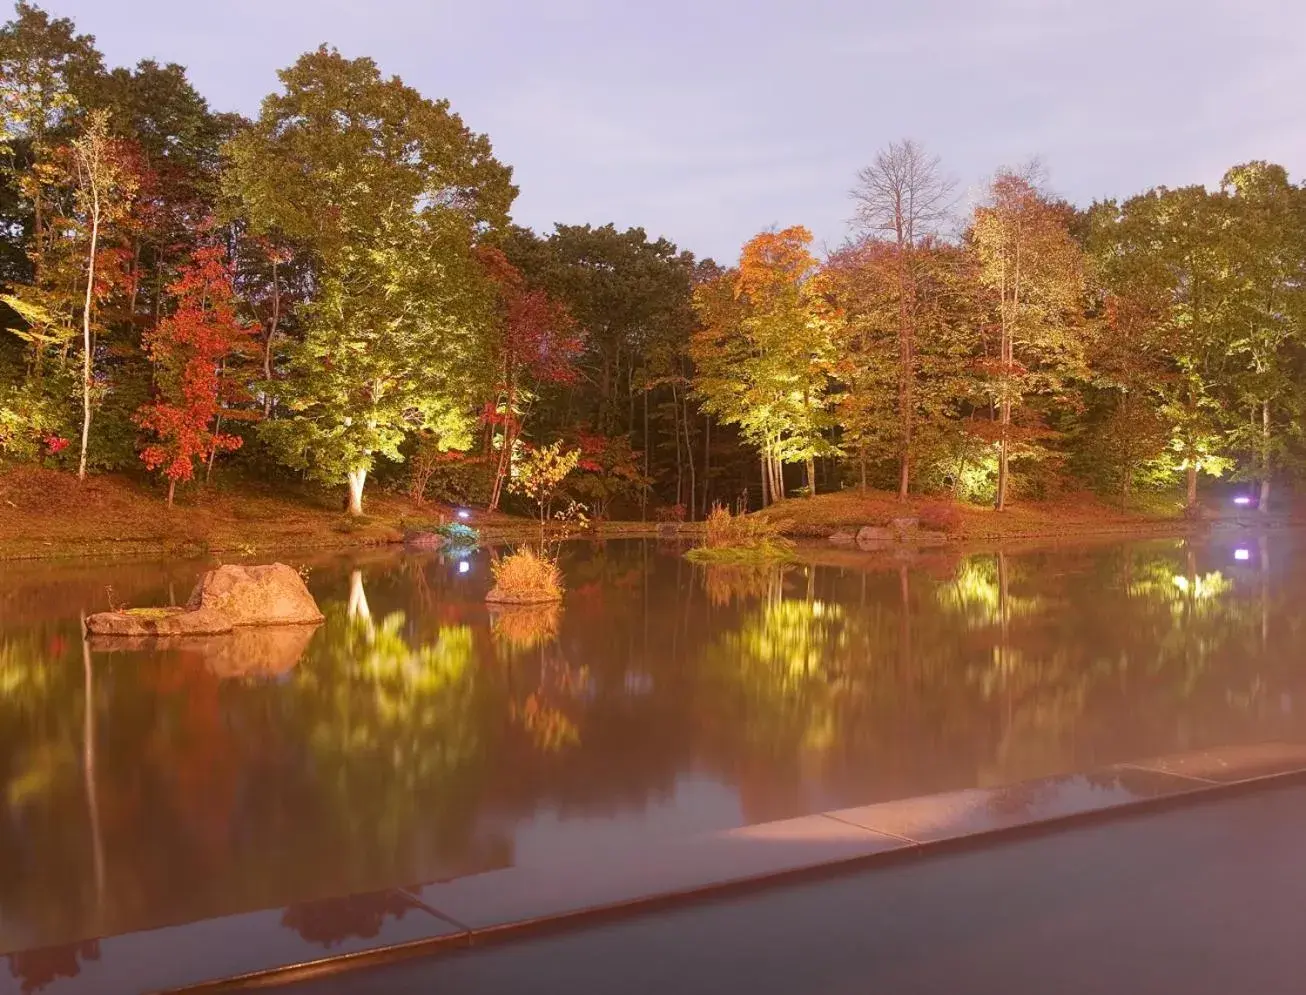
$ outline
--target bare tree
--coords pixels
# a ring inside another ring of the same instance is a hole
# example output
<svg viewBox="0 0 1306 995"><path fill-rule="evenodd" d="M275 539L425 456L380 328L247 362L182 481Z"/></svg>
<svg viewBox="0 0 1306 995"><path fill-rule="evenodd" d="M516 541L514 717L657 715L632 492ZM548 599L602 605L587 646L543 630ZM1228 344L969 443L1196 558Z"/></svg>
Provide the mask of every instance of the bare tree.
<svg viewBox="0 0 1306 995"><path fill-rule="evenodd" d="M137 178L125 162L121 145L109 132L109 116L106 110L91 111L85 131L71 143L72 159L75 170L77 207L88 233L85 297L82 312L83 348L83 377L82 390L83 412L78 477L84 480L86 475L88 442L92 416L91 400L94 346L92 332L97 255L102 227L126 214L136 190Z"/></svg>
<svg viewBox="0 0 1306 995"><path fill-rule="evenodd" d="M884 239L894 247L897 276L899 360L898 367L898 416L900 435L899 500L906 501L909 491L914 437L917 317L915 252L922 240L939 236L952 214L956 202L955 181L941 172L939 157L928 155L920 144L907 138L879 151L871 164L860 170L852 195L858 206L854 226L862 239Z"/></svg>

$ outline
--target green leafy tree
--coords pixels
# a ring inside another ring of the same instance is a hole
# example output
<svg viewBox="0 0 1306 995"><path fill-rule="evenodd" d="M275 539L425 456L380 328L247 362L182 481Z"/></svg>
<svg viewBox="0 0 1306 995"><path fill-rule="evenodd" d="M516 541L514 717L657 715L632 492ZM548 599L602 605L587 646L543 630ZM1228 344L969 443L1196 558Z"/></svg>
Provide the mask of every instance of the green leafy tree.
<svg viewBox="0 0 1306 995"><path fill-rule="evenodd" d="M998 475L996 507L1005 509L1009 490L1009 462L1022 436L1012 416L1031 394L1057 395L1065 389L1066 381L1082 369L1082 337L1077 332L1076 316L1082 314L1083 276L1080 250L1069 232L1065 213L1038 190L1033 169L1023 171L1001 170L990 186L988 201L975 210L969 241L978 262L979 278L993 298L998 336L996 355L987 357L991 374L989 391L997 411Z"/></svg>
<svg viewBox="0 0 1306 995"><path fill-rule="evenodd" d="M1304 307L1303 278L1306 274L1306 194L1291 183L1283 167L1258 161L1234 167L1225 174L1221 191L1227 198L1229 247L1233 287L1228 304L1226 338L1229 355L1242 366L1233 378L1230 400L1250 417L1237 421L1234 438L1250 456L1250 474L1260 482L1260 510L1268 510L1273 477L1282 458L1288 433L1295 430L1300 413L1300 386L1292 358L1303 342Z"/></svg>
<svg viewBox="0 0 1306 995"><path fill-rule="evenodd" d="M40 172L49 165L54 149L72 136L79 109L77 94L103 74L102 58L91 36L77 34L72 20L52 17L35 4L19 0L13 19L0 28L0 136L9 146L10 157L6 179L22 186L19 219L36 246L44 243L48 207ZM22 270L20 251L9 263L18 271Z"/></svg>
<svg viewBox="0 0 1306 995"><path fill-rule="evenodd" d="M265 99L258 121L229 142L226 185L256 233L275 232L311 260L315 295L298 309L303 340L288 350L284 379L277 390L290 416L263 424L264 437L288 465L304 468L324 483L348 482L350 513L361 514L364 483L378 456L400 460L400 444L409 433L426 427L437 432L444 448L468 445L470 408L483 372L475 368L478 329L487 321L492 295L472 256L476 240L504 226L515 191L508 168L494 160L488 140L467 130L445 101L428 100L396 78L383 79L371 59L347 60L324 46L280 74L284 90Z"/></svg>

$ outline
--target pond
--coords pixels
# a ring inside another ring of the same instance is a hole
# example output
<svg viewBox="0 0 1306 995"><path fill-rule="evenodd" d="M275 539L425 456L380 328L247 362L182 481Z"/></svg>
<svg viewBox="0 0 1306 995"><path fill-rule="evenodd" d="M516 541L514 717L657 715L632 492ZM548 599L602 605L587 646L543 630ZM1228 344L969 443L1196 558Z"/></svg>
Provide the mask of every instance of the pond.
<svg viewBox="0 0 1306 995"><path fill-rule="evenodd" d="M571 544L562 555L569 592L562 608L490 613L482 601L489 582L486 551L460 558L386 550L281 558L303 570L328 619L317 630L241 635L159 651L111 651L81 642L79 616L110 605L183 601L205 563L4 564L0 590L0 952L73 943L87 938L571 857L659 836L704 832L929 792L1002 783L1203 746L1290 739L1306 734L1306 563L1292 534L1239 538L1233 533L1205 538L934 555L910 561L817 548L799 566L754 570L693 567L674 545L634 540Z"/></svg>

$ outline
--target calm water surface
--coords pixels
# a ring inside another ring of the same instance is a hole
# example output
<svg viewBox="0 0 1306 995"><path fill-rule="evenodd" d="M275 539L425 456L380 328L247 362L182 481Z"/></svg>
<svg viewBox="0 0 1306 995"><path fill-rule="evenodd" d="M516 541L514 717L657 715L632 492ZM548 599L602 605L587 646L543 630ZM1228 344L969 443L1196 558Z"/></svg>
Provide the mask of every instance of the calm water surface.
<svg viewBox="0 0 1306 995"><path fill-rule="evenodd" d="M1229 537L938 557L906 564L822 549L811 565L751 572L693 568L672 547L637 541L574 545L563 553L569 593L561 610L486 611L487 559L390 552L282 559L303 567L328 619L318 629L244 633L162 651L83 645L78 617L114 604L183 601L205 563L0 566L0 952L75 944L89 938L253 909L297 903L562 858L659 836L702 832L921 793L1006 782L1176 750L1306 736L1306 561L1294 536Z"/></svg>

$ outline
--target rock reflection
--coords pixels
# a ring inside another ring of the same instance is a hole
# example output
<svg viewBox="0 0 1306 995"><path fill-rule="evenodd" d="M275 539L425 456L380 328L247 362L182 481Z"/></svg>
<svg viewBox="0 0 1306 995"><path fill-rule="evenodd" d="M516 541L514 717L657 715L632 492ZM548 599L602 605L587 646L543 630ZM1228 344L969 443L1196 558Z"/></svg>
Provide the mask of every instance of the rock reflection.
<svg viewBox="0 0 1306 995"><path fill-rule="evenodd" d="M93 653L173 653L198 659L206 669L220 679L266 680L282 677L297 666L320 625L292 625L238 628L229 633L209 636L150 637L89 636L86 643Z"/></svg>

